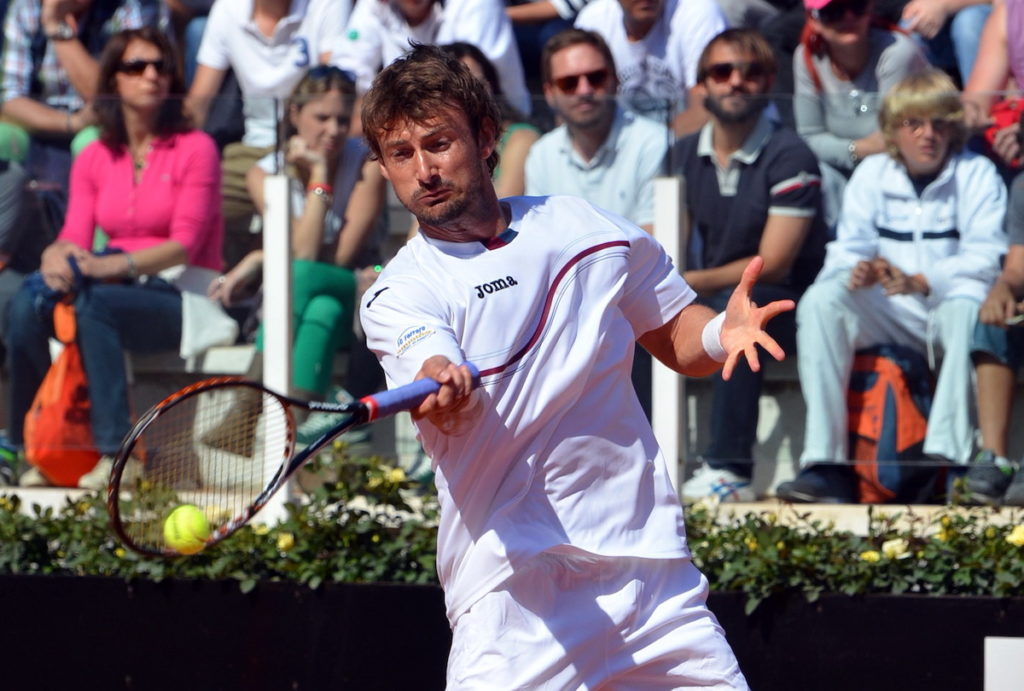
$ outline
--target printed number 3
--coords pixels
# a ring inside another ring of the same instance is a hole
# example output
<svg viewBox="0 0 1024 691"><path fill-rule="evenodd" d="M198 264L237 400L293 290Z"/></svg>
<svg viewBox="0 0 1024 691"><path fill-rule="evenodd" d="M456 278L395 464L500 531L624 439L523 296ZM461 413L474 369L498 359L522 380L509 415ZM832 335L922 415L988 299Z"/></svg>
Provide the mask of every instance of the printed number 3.
<svg viewBox="0 0 1024 691"><path fill-rule="evenodd" d="M296 62L294 63L296 67L304 68L310 64L310 56L308 42L304 37L296 37L291 40L291 43L298 46L299 55Z"/></svg>

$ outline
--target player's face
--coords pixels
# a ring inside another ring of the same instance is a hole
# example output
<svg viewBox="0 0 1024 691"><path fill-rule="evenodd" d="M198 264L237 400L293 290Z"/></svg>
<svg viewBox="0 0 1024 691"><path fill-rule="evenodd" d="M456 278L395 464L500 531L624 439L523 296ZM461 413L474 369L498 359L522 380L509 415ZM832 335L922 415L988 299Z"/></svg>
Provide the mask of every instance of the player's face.
<svg viewBox="0 0 1024 691"><path fill-rule="evenodd" d="M720 122L744 122L758 116L767 103L765 95L770 90L771 80L764 65L756 61L753 55L724 42L720 42L712 46L702 86L706 94L705 106Z"/></svg>
<svg viewBox="0 0 1024 691"><path fill-rule="evenodd" d="M551 56L550 71L550 81L544 85L544 92L548 103L571 129L585 129L607 126L614 117L615 107L614 95L617 87L616 77L600 51L588 44L574 44Z"/></svg>
<svg viewBox="0 0 1024 691"><path fill-rule="evenodd" d="M920 116L906 118L895 132L895 142L901 157L910 175L915 177L932 175L938 172L944 164L948 155L953 127L951 122L945 119Z"/></svg>
<svg viewBox="0 0 1024 691"><path fill-rule="evenodd" d="M625 16L635 22L645 24L654 22L661 16L664 6L664 0L619 0L619 3L623 10Z"/></svg>
<svg viewBox="0 0 1024 691"><path fill-rule="evenodd" d="M159 47L143 40L135 39L128 43L121 57L120 65L114 76L114 86L124 106L135 109L150 110L159 107L169 93L172 65L166 63Z"/></svg>
<svg viewBox="0 0 1024 691"><path fill-rule="evenodd" d="M493 127L481 125L479 135L475 135L464 112L448 107L431 120L421 123L406 121L393 124L392 129L382 132L380 163L384 177L391 182L400 201L420 222L425 232L430 234L432 227L449 229L458 225L488 198L487 190L493 193L486 161L495 147Z"/></svg>
<svg viewBox="0 0 1024 691"><path fill-rule="evenodd" d="M315 99L304 104L299 108L294 108L290 114L291 122L297 133L311 150L316 151L328 157L333 157L338 155L349 131L353 107L352 99L346 99L338 90L332 90Z"/></svg>

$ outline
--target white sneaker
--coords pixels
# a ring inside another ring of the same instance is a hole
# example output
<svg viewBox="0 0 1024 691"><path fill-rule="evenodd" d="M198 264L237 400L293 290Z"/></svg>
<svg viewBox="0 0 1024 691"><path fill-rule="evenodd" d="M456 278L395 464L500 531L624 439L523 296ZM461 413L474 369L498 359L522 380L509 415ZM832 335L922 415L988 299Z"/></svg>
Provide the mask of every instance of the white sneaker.
<svg viewBox="0 0 1024 691"><path fill-rule="evenodd" d="M684 501L696 501L707 498L713 498L721 502L751 502L756 500L750 478L742 477L727 469L715 469L703 463L690 479L682 485L682 494Z"/></svg>
<svg viewBox="0 0 1024 691"><path fill-rule="evenodd" d="M35 467L30 467L22 473L18 479L18 486L23 487L51 487L55 485Z"/></svg>
<svg viewBox="0 0 1024 691"><path fill-rule="evenodd" d="M78 482L78 487L83 489L104 490L108 487L114 460L112 456L102 455L93 469L81 476ZM142 476L143 466L135 457L129 457L121 479L122 486L129 486Z"/></svg>

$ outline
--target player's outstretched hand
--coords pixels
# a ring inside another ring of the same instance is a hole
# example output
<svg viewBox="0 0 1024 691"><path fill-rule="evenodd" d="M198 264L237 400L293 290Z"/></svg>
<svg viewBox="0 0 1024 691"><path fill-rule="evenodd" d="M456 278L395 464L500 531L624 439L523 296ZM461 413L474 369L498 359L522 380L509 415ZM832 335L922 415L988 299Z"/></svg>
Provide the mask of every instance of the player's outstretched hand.
<svg viewBox="0 0 1024 691"><path fill-rule="evenodd" d="M774 301L760 308L750 300L751 291L759 276L764 264L762 257L755 256L744 270L740 283L734 291L726 307L725 316L720 338L722 346L728 354L722 375L725 380L730 378L740 357L744 355L752 371L759 371L760 365L756 346L760 345L777 360L782 360L785 356L783 349L764 331L764 327L770 319L781 313L795 308L795 302L791 300Z"/></svg>
<svg viewBox="0 0 1024 691"><path fill-rule="evenodd" d="M465 410L471 401L474 389L473 376L468 367L454 364L444 356L437 355L426 359L415 377L416 380L429 377L441 384L440 390L435 394L431 394L416 408L410 412L415 419L427 418L442 431L449 434L457 434Z"/></svg>

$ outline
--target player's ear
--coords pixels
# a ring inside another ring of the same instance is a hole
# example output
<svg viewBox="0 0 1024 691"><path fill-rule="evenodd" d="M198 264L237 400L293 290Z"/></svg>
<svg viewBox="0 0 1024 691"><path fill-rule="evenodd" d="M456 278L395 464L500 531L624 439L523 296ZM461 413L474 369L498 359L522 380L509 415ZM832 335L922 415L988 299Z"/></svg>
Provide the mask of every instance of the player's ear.
<svg viewBox="0 0 1024 691"><path fill-rule="evenodd" d="M484 118L481 123L478 132L478 145L481 155L481 159L487 160L497 147L498 125L489 118Z"/></svg>
<svg viewBox="0 0 1024 691"><path fill-rule="evenodd" d="M388 170L379 157L377 160L381 173L385 180L390 181L390 178Z"/></svg>

